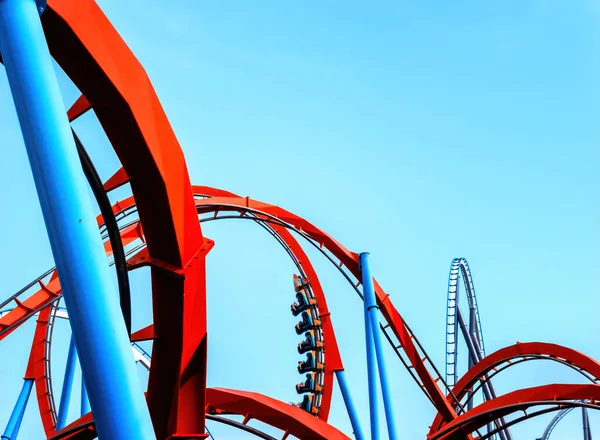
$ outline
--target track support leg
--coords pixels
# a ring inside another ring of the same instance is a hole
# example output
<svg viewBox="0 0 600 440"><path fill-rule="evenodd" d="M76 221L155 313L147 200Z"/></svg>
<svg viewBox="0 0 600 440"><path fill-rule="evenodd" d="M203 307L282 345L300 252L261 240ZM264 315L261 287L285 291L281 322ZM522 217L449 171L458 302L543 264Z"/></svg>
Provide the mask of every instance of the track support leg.
<svg viewBox="0 0 600 440"><path fill-rule="evenodd" d="M89 401L87 393L87 389L85 383L85 379L84 381L82 376L81 385L81 416L82 416L90 412L90 408Z"/></svg>
<svg viewBox="0 0 600 440"><path fill-rule="evenodd" d="M25 379L23 385L23 386L8 423L3 435L2 435L1 439L14 440L16 439L22 422L23 417L31 391L34 384L34 379Z"/></svg>
<svg viewBox="0 0 600 440"><path fill-rule="evenodd" d="M366 325L371 331L367 331L367 353L369 356L369 346L374 346L379 374L389 439L394 440L398 439L392 405L386 366L383 355L383 349L381 341L381 335L377 313L379 308L376 302L373 283L368 259L369 253L361 253L359 256L359 262L362 278L365 312ZM371 382L372 376L376 375L373 364L373 359L370 363L368 358L369 378L369 391L377 385ZM377 425L378 420L372 418L371 423ZM370 397L370 403L373 404L373 402ZM375 404L377 404L376 399L375 395Z"/></svg>
<svg viewBox="0 0 600 440"><path fill-rule="evenodd" d="M71 337L68 353L67 360L63 382L56 425L56 430L59 431L65 427L69 409L72 388L76 363L77 355L73 337Z"/></svg>
<svg viewBox="0 0 600 440"><path fill-rule="evenodd" d="M344 370L337 370L335 373L349 416L350 420L356 440L364 440L365 438L361 428L357 412L350 394L349 388L346 381L345 374Z"/></svg>
<svg viewBox="0 0 600 440"><path fill-rule="evenodd" d="M119 305L119 298L113 285L94 213L61 96L35 0L0 0L0 47L36 186L53 254L56 264L84 377L87 385L99 438L115 440L147 440L155 437L147 406L137 375L128 336Z"/></svg>

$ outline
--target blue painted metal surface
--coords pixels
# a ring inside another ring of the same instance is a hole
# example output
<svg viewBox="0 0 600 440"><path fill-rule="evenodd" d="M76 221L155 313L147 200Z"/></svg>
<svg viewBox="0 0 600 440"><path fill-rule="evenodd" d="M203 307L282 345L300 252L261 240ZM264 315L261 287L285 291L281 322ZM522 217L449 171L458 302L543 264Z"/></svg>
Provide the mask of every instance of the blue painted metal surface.
<svg viewBox="0 0 600 440"><path fill-rule="evenodd" d="M34 384L34 379L25 379L23 386L5 430L1 438L4 439L14 440L17 438L29 397Z"/></svg>
<svg viewBox="0 0 600 440"><path fill-rule="evenodd" d="M118 296L112 283L106 258L96 223L93 206L87 192L87 185L82 171L42 28L35 0L1 0L0 5L0 47L14 100L60 280L94 415L99 437L107 439L147 440L155 437L145 399L138 379L125 325L121 313Z"/></svg>
<svg viewBox="0 0 600 440"><path fill-rule="evenodd" d="M65 427L68 414L75 369L77 357L77 353L73 337L71 337L68 353L60 400L59 408L56 425L57 432Z"/></svg>
<svg viewBox="0 0 600 440"><path fill-rule="evenodd" d="M81 416L82 416L90 412L90 408L89 401L87 393L87 389L85 383L85 379L84 381L82 376L81 387Z"/></svg>
<svg viewBox="0 0 600 440"><path fill-rule="evenodd" d="M371 273L368 259L369 253L360 253L359 258L362 280L366 318L371 330L372 344L374 345L378 367L388 433L390 440L394 440L398 439L392 405L386 366L384 359L378 318L377 313L379 309L377 305Z"/></svg>
<svg viewBox="0 0 600 440"><path fill-rule="evenodd" d="M364 298L363 297L364 308L365 330L366 353L367 361L368 386L369 400L370 420L371 440L379 440L379 418L378 403L377 380L376 359L375 348L372 333L368 308L367 295L364 287L365 273L362 267L362 256L366 254L360 254L359 263L362 273L362 278Z"/></svg>
<svg viewBox="0 0 600 440"><path fill-rule="evenodd" d="M361 428L357 412L350 394L349 388L345 377L345 373L342 369L335 372L336 376L344 401L350 420L356 440L364 440L364 435Z"/></svg>

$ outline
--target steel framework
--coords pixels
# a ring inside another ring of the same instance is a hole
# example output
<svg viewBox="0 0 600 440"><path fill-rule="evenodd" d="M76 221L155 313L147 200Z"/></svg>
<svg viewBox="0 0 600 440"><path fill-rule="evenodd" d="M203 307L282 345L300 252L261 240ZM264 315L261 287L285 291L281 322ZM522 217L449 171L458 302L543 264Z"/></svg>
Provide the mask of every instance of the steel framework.
<svg viewBox="0 0 600 440"><path fill-rule="evenodd" d="M438 414L425 437L429 439L513 439L509 427L534 416L558 411L541 438L548 439L554 427L572 408L581 407L584 440L592 439L587 410L600 408L600 363L583 354L559 345L537 342L516 344L486 355L473 278L465 258L452 260L448 285L446 335L446 373L442 375L387 294L371 274L367 253L353 253L323 230L285 209L220 189L191 185L183 153L144 69L93 0L0 0L0 47L32 167L57 267L49 270L0 304L0 341L31 318L37 320L22 390L2 438L16 440L30 393L34 388L43 427L47 439L149 439L207 439L206 420L225 424L265 439L275 438L248 423L255 419L280 430L282 438L293 436L302 439L345 439L350 437L327 422L337 378L356 439L379 438L377 393L382 392L388 438L399 438L384 355L381 334ZM205 259L215 243L202 235L202 223L226 219L251 220L270 234L284 249L296 267L292 314L297 317L298 353L304 357L297 365L303 381L295 386L302 399L296 406L256 392L206 387L207 349ZM302 245L313 247L328 259L364 302L365 327L371 416L369 430L363 428L351 396L324 289ZM550 360L575 370L592 384L550 384L497 395L491 379L508 367L530 360ZM90 110L94 113L123 166L104 184L71 123ZM129 273L141 267L151 268L153 324L132 330ZM58 410L54 396L50 355L56 318L68 319L72 330L68 364ZM53 58L82 94L65 115L50 62ZM81 417L67 424L74 365L78 357L83 371ZM147 368L149 376L145 401L134 372L134 361ZM463 376L458 375L458 348L461 334L467 348L467 370ZM129 184L132 196L111 205L107 193ZM102 213L95 218L85 191L85 180L91 188ZM459 307L461 280L470 310L466 321ZM112 292L107 269L110 264L117 270L118 292ZM151 343L151 354L141 347L143 340ZM103 319L88 319L92 309ZM481 404L475 405L476 394L482 393ZM232 418L233 414L244 417L242 424ZM64 295L66 309L58 305Z"/></svg>

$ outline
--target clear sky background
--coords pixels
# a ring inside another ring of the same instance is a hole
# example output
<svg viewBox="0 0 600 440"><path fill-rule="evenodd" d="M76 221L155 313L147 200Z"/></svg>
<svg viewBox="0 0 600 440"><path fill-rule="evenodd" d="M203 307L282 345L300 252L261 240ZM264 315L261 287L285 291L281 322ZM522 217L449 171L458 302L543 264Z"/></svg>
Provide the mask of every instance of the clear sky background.
<svg viewBox="0 0 600 440"><path fill-rule="evenodd" d="M519 341L546 341L568 345L600 360L598 341L599 189L600 47L599 33L600 5L593 0L461 1L456 2L226 1L116 2L101 0L101 6L147 70L185 152L193 183L221 188L285 207L326 230L353 251L371 251L372 271L440 368L444 369L446 288L450 261L459 255L468 259L474 277L488 353ZM209 385L257 391L288 401L295 401L297 341L289 306L293 299L293 266L282 250L264 231L249 222L231 221L207 224L203 233L217 242L208 259ZM4 73L0 77L0 263L4 298L53 265L32 179ZM322 278L346 368L365 431L368 415L363 326L361 302L324 258L308 249ZM423 438L436 413L390 350L386 348L398 426L404 439ZM31 322L0 343L2 390L0 425L3 429L21 385L33 328ZM499 394L516 388L556 382L579 382L583 379L564 367L533 361L502 373L495 382ZM104 180L118 168L118 162L91 113L75 123ZM136 326L148 323L147 272L133 274ZM59 393L69 331L65 322L58 323L53 358L55 390ZM513 428L514 439L534 439L542 434L551 414ZM553 439L581 438L580 413L572 412L554 432ZM39 438L42 427L32 398L20 439ZM351 429L337 388L330 421L347 433ZM58 72L67 107L79 96L70 83ZM216 439L240 438L240 433L209 424ZM591 414L593 435L600 435L600 415ZM78 404L72 404L71 417L76 417Z"/></svg>

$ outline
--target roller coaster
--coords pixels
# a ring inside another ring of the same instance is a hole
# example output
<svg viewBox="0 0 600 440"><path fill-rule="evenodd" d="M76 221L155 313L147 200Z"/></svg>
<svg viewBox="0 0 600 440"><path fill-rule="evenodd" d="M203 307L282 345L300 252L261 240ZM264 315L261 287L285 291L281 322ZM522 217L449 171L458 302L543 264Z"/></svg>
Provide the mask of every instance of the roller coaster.
<svg viewBox="0 0 600 440"><path fill-rule="evenodd" d="M429 428L423 427L423 436L429 440L476 439L513 440L510 427L534 417L556 413L540 439L549 439L555 426L573 409L581 410L584 440L592 440L588 409L600 409L600 362L572 349L545 342L516 343L487 355L473 278L465 258L456 258L451 262L447 294L445 374L440 371L381 285L371 275L368 253L355 253L309 221L283 208L217 188L191 185L181 148L145 71L94 0L0 0L0 49L26 145L56 265L0 303L0 341L29 321L36 321L24 383L2 438L16 440L30 395L34 388L46 439L210 439L207 422L224 424L259 438L338 439L380 439L377 391L381 390L388 438L401 438L393 403L388 381L388 367L408 373L437 413ZM298 337L299 402L293 405L254 391L207 387L206 258L215 243L203 235L202 225L211 221L248 220L271 234L297 268L290 287L291 314L299 320L294 329ZM324 289L304 248L308 246L325 257L363 303L369 395L369 432L363 428L351 394ZM552 361L583 375L582 383L540 385L498 395L492 380L509 367L535 360ZM122 165L103 183L72 123L87 113L94 114ZM152 325L133 329L130 273L144 266L151 271ZM60 401L56 402L51 358L54 330L60 320L68 323L72 331ZM52 63L53 58L82 94L65 114ZM335 385L339 387L354 432L345 433L328 423ZM77 359L82 367L81 416L74 421L67 418ZM382 357L386 340L400 364L387 366ZM139 387L135 362L148 370L147 388ZM459 341L466 346L466 371L459 375ZM113 204L107 195L118 188L131 194ZM90 187L101 212L95 216L87 194ZM464 317L458 304L463 290L469 313ZM118 293L107 280L113 266L118 282Z"/></svg>

